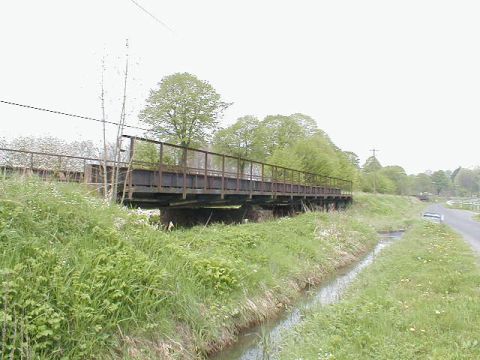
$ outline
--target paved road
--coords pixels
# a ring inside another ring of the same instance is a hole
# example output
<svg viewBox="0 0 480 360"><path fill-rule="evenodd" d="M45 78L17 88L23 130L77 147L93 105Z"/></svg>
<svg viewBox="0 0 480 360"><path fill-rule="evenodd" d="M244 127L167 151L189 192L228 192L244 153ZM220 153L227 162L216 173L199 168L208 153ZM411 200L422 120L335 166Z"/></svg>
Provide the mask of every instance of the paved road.
<svg viewBox="0 0 480 360"><path fill-rule="evenodd" d="M450 226L456 231L461 234L477 253L480 254L480 222L471 218L475 213L463 210L449 209L441 205L436 204L429 206L428 211L444 214L444 222Z"/></svg>

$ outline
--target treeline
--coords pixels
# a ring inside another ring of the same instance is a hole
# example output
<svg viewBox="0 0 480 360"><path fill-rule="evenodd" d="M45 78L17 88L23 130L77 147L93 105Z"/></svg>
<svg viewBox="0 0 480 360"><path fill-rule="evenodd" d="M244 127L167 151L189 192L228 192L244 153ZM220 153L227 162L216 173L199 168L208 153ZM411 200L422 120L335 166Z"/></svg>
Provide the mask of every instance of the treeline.
<svg viewBox="0 0 480 360"><path fill-rule="evenodd" d="M355 170L346 153L340 150L322 130L318 129L315 119L303 114L294 114L289 116L281 115L270 115L261 120L253 116L245 116L238 119L235 123L228 127L217 131L213 137L212 146L215 151L245 158L266 162L271 164L319 174L351 180L355 180Z"/></svg>
<svg viewBox="0 0 480 360"><path fill-rule="evenodd" d="M427 171L427 172L414 175L407 175L404 169L399 166L385 166L384 168L376 158L370 157L361 168L357 167L361 175L360 178L359 189L366 192L372 192L376 188L377 192L403 195L416 194L430 194L446 196L474 196L479 194L480 188L480 168L471 169L459 167L453 171L447 170Z"/></svg>

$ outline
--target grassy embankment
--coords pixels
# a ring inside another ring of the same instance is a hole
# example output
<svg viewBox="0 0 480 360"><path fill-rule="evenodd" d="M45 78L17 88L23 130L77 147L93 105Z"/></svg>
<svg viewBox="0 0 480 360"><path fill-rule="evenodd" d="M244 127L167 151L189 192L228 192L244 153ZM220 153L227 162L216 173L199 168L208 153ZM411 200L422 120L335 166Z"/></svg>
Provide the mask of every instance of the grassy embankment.
<svg viewBox="0 0 480 360"><path fill-rule="evenodd" d="M354 284L344 300L335 305L316 309L308 314L304 322L288 335L281 358L288 359L480 359L480 269L476 266L475 258L470 249L458 235L445 226L427 223L419 223L400 241L384 251L383 255L368 269L363 272Z"/></svg>
<svg viewBox="0 0 480 360"><path fill-rule="evenodd" d="M18 178L0 181L0 305L1 353L27 359L97 358L194 358L232 341L238 329L263 319L290 302L307 283L316 283L340 266L352 261L372 247L376 241L376 231L394 227L404 227L419 212L419 203L409 198L358 195L356 206L344 213L310 213L260 224L247 224L236 226L215 225L207 228L200 227L167 233L156 230L138 216L116 205L107 205L78 185L52 184Z"/></svg>

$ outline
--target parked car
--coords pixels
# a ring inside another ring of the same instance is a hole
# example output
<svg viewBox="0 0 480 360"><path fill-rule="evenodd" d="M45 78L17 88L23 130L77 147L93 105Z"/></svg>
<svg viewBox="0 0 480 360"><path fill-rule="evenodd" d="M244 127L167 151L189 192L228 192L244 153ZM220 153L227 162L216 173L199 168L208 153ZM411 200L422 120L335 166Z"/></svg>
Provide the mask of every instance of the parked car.
<svg viewBox="0 0 480 360"><path fill-rule="evenodd" d="M444 219L444 215L442 214L430 212L426 212L424 213L423 214L423 219L437 223L443 223Z"/></svg>

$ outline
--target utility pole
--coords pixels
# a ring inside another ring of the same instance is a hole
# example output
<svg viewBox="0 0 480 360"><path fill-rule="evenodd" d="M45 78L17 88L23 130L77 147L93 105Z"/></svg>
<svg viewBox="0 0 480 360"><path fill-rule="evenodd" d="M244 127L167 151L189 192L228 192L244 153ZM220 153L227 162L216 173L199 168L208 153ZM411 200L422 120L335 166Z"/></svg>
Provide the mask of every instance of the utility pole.
<svg viewBox="0 0 480 360"><path fill-rule="evenodd" d="M374 172L374 192L376 195L377 191L377 170L375 167ZM370 150L372 152L374 160L378 160L376 158L376 154L379 150L374 148Z"/></svg>

